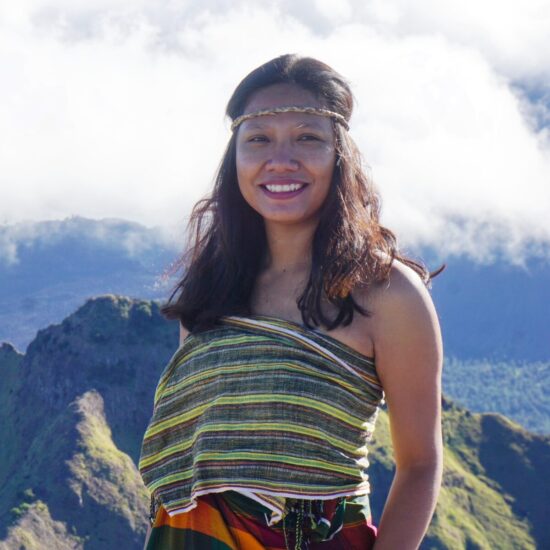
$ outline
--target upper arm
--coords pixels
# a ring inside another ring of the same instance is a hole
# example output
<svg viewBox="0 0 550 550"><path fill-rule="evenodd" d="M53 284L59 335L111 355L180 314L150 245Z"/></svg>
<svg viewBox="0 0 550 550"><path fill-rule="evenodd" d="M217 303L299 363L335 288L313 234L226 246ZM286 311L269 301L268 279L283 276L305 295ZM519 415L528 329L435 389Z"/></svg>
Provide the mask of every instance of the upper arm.
<svg viewBox="0 0 550 550"><path fill-rule="evenodd" d="M401 263L394 262L389 282L377 292L374 311L374 344L377 370L384 390L388 407L392 440L397 468L404 467L440 463L442 454L441 429L441 390L442 344L439 324L430 294L416 273Z"/></svg>
<svg viewBox="0 0 550 550"><path fill-rule="evenodd" d="M143 550L145 550L146 549L148 545L149 539L151 535L152 528L150 523L148 523L148 526L145 539L144 544Z"/></svg>
<svg viewBox="0 0 550 550"><path fill-rule="evenodd" d="M180 330L179 345L181 346L189 333L189 332L181 323L179 324Z"/></svg>

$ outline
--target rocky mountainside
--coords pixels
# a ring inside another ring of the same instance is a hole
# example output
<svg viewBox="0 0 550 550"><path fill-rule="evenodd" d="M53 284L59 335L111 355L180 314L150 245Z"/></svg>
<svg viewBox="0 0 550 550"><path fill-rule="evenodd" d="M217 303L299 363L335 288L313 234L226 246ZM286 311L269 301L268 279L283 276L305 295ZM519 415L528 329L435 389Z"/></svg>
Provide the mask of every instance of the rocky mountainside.
<svg viewBox="0 0 550 550"><path fill-rule="evenodd" d="M177 341L177 328L162 319L155 304L114 297L108 297L90 301L60 324L39 332L24 357L5 344L0 357L0 368L3 374L0 396L1 417L0 440L7 443L0 452L0 541L4 540L4 548L34 547L32 541L43 540L45 533L58 538L45 548L138 548L144 536L147 516L147 496L136 467L142 434L150 415L154 388L161 367L169 358Z"/></svg>
<svg viewBox="0 0 550 550"><path fill-rule="evenodd" d="M472 549L476 550L550 548L550 533L546 527L550 506L547 496L550 489L550 438L531 434L499 414L475 414L444 399L443 424L445 451L443 484L435 514L421 549ZM374 516L379 519L391 480L393 468L387 415L381 415L370 457L372 464L370 474L374 487L372 502Z"/></svg>
<svg viewBox="0 0 550 550"><path fill-rule="evenodd" d="M146 528L148 499L136 468L141 438L150 415L155 386L161 371L177 348L178 326L163 319L155 302L108 295L89 300L60 324L40 330L23 355L8 343L0 346L0 543L0 549L140 549ZM533 435L498 414L472 414L445 399L444 426L446 449L444 484L436 514L423 548L432 549L549 548L550 538L545 523L550 510L547 498L550 488L550 438ZM379 518L393 473L387 415L381 414L371 452L372 505L376 522Z"/></svg>

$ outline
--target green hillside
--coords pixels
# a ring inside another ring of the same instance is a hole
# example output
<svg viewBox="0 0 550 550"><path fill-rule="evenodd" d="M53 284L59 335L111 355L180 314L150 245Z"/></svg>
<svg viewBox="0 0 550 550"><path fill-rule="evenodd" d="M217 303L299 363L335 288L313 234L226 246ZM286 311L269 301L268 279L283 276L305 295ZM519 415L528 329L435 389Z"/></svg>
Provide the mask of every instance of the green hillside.
<svg viewBox="0 0 550 550"><path fill-rule="evenodd" d="M446 394L470 410L478 412L497 412L505 415L533 432L546 435L550 435L550 401L547 396L550 395L550 362L534 362L502 361L492 362L487 360L463 361L453 358L446 358L443 373L443 387Z"/></svg>
<svg viewBox="0 0 550 550"><path fill-rule="evenodd" d="M176 325L163 320L157 303L110 296L88 300L80 309L60 323L39 332L23 357L7 344L0 347L0 442L0 549L140 549L146 528L148 499L135 465L143 432L151 412L153 394L160 372L175 350L178 338ZM498 414L473 414L445 399L444 404L445 463L444 482L439 504L423 548L431 549L550 548L550 540L544 523L549 511L546 495L550 492L550 438L531 434ZM370 454L373 514L377 522L391 481L393 469L387 414L381 413Z"/></svg>
<svg viewBox="0 0 550 550"><path fill-rule="evenodd" d="M445 449L443 484L437 508L427 536L422 546L423 549L507 549L550 548L550 535L546 526L546 519L550 510L547 495L550 488L550 439L531 434L502 416L495 414L474 414L444 399L443 425ZM393 466L387 414L382 414L379 418L369 458L371 462L371 477L373 485L372 505L375 518L379 518L393 473Z"/></svg>
<svg viewBox="0 0 550 550"><path fill-rule="evenodd" d="M147 495L135 466L129 456L117 449L112 440L111 432L105 420L102 397L92 389L77 399L36 436L17 468L17 473L2 487L2 493L16 496L15 506L10 509L9 528L3 547L7 549L23 548L116 548L137 547L146 533ZM61 523L53 518L62 518Z"/></svg>

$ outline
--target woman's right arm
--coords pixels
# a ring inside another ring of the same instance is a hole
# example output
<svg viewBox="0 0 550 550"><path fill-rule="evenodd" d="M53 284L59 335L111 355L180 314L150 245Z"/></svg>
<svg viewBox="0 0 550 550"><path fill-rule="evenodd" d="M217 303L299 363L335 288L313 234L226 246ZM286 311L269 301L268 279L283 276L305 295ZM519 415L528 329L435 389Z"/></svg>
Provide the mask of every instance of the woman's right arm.
<svg viewBox="0 0 550 550"><path fill-rule="evenodd" d="M145 540L143 550L146 550L149 540L151 533L151 525L149 522L148 526Z"/></svg>
<svg viewBox="0 0 550 550"><path fill-rule="evenodd" d="M181 346L188 335L189 331L183 327L180 322L179 342L179 346ZM150 537L151 531L151 525L149 523L148 527L144 544L144 550L146 549Z"/></svg>
<svg viewBox="0 0 550 550"><path fill-rule="evenodd" d="M443 447L441 431L441 376L443 352L438 318L429 292L416 274L403 264L395 263L390 275L390 282L380 294L373 316L376 320L374 339L376 367L386 395L396 470L380 522L375 546L375 550L418 550L428 528L436 505L441 483L443 460Z"/></svg>

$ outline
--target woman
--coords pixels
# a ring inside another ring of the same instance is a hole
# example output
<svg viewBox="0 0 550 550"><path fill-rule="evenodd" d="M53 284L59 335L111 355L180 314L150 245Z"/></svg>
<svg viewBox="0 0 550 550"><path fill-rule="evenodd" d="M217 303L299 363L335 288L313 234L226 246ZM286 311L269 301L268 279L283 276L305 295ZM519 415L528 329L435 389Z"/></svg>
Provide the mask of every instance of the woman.
<svg viewBox="0 0 550 550"><path fill-rule="evenodd" d="M440 384L442 349L438 320L426 286L431 276L424 267L399 254L394 235L379 224L379 199L362 167L360 155L347 130L354 102L348 84L333 69L314 59L285 54L257 68L238 85L226 108L232 123L232 135L218 173L212 196L196 205L192 218L195 228L184 275L163 311L167 317L181 320L181 345L162 375L156 392L154 414L144 438L139 470L152 494L153 524L147 548L226 548L261 549L290 548L406 550L419 547L433 513L441 480ZM372 524L368 506L367 447L382 400L388 403L396 472L378 529Z"/></svg>

